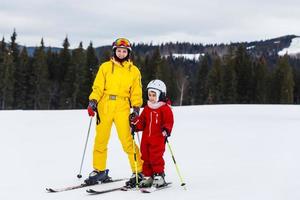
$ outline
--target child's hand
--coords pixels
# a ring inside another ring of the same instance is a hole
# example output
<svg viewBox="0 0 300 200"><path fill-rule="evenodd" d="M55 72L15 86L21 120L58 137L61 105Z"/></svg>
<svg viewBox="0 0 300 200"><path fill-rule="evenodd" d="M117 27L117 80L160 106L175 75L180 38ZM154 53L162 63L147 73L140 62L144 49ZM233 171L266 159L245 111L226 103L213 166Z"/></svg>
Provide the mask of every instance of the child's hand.
<svg viewBox="0 0 300 200"><path fill-rule="evenodd" d="M139 121L138 117L134 117L136 118L130 119L130 126L136 133L137 129L136 126Z"/></svg>
<svg viewBox="0 0 300 200"><path fill-rule="evenodd" d="M167 133L169 132L165 129L163 129L162 134L165 138L170 137L170 133Z"/></svg>
<svg viewBox="0 0 300 200"><path fill-rule="evenodd" d="M164 143L168 142L167 141L167 138L171 136L170 135L165 128L162 132L162 136L163 135L165 139Z"/></svg>

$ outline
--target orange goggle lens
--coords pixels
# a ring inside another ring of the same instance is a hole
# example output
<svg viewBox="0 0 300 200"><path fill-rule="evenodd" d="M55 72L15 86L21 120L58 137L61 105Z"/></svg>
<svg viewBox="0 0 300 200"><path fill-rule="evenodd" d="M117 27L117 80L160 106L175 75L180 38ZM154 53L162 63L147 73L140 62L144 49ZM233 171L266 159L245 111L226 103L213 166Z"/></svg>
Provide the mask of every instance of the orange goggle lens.
<svg viewBox="0 0 300 200"><path fill-rule="evenodd" d="M128 40L124 38L119 38L121 39L117 39L114 44L114 46L119 46L130 47L131 46L129 41Z"/></svg>

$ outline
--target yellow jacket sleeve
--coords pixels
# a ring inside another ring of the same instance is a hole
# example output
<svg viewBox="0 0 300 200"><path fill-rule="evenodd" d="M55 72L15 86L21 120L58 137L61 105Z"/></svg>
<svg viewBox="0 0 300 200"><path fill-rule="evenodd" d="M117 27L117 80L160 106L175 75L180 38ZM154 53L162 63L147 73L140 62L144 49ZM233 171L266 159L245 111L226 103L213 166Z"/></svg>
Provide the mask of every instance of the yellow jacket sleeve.
<svg viewBox="0 0 300 200"><path fill-rule="evenodd" d="M104 70L104 66L103 64L100 66L95 79L92 88L92 92L89 97L89 100L95 99L97 102L102 98L104 89L105 79Z"/></svg>

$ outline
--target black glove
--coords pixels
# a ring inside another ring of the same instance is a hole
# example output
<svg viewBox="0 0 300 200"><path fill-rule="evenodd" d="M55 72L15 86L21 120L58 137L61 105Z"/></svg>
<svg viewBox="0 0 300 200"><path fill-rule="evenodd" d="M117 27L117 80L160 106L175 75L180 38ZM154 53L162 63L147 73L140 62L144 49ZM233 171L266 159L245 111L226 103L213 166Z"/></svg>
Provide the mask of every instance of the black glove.
<svg viewBox="0 0 300 200"><path fill-rule="evenodd" d="M138 107L133 107L133 111L129 116L129 121L131 129L132 129L131 133L133 136L135 131L136 133L136 124L135 126L137 119L138 115L139 117L139 112L140 108Z"/></svg>
<svg viewBox="0 0 300 200"><path fill-rule="evenodd" d="M162 134L165 138L165 144L167 142L167 138L170 137L170 134L166 128L163 128Z"/></svg>
<svg viewBox="0 0 300 200"><path fill-rule="evenodd" d="M130 125L133 121L134 123L135 118L139 116L139 114L140 108L138 107L133 107L133 111L129 116Z"/></svg>

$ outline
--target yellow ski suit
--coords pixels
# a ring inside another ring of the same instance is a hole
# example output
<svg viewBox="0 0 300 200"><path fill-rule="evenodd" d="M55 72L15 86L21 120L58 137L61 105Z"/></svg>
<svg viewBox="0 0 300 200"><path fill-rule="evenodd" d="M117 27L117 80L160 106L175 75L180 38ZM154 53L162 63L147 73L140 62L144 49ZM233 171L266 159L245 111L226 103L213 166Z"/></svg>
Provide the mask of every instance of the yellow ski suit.
<svg viewBox="0 0 300 200"><path fill-rule="evenodd" d="M89 100L97 100L97 108L100 118L100 122L96 127L96 135L94 144L93 159L93 168L100 171L106 170L107 152L107 147L110 135L112 125L113 121L116 127L119 139L125 152L127 153L132 172L135 172L133 141L130 131L129 121L130 105L133 107L141 107L142 103L142 94L141 75L139 69L130 61L124 61L122 65L112 58L111 60L102 64L99 69L93 84L92 91L89 97ZM142 163L137 145L134 143L137 155L137 168L138 172L142 172Z"/></svg>

